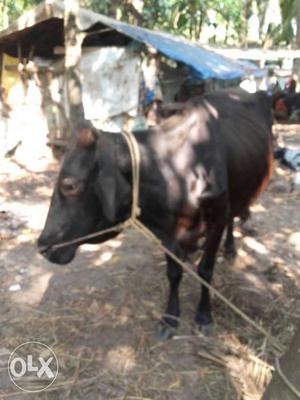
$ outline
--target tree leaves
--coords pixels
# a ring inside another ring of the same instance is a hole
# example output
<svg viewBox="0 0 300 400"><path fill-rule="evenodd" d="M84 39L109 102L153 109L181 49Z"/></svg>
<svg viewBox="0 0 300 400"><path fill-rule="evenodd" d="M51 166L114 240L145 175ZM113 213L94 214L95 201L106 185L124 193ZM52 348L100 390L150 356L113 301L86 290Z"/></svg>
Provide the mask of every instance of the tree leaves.
<svg viewBox="0 0 300 400"><path fill-rule="evenodd" d="M140 0L139 9L135 7L135 0L79 0L80 6L120 19L126 22L135 23L151 29L161 29L193 39L197 40L201 39L201 30L209 24L208 11L213 10L216 14L216 26L226 26L227 32L231 32L232 41L236 40L239 44L246 43L248 18L252 15L254 7L258 7L258 15L261 27L264 23L266 13L270 0L180 0ZM282 24L270 29L266 36L260 31L261 42L265 41L271 34L273 44L291 44L295 39L295 34L292 25L296 15L297 1L300 5L299 0L280 0L280 4L282 16ZM2 7L0 7L0 28L3 28L3 24L7 19L4 14L8 15L10 23L24 12L43 0L2 0ZM300 10L299 12L298 24L300 26ZM225 36L222 41L227 42Z"/></svg>

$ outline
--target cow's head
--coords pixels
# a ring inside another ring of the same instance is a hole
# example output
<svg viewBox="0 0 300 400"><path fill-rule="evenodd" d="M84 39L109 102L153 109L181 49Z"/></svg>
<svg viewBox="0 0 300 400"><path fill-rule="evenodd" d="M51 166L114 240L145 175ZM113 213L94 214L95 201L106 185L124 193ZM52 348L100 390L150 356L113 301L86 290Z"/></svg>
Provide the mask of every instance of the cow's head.
<svg viewBox="0 0 300 400"><path fill-rule="evenodd" d="M124 203L130 201L130 186L122 176L116 157L115 148L112 143L112 138L103 133L97 134L89 127L79 129L65 157L54 189L48 214L44 228L38 240L38 246L40 251L49 261L60 264L66 264L74 258L78 246L89 241L68 245L64 247L55 248L53 245L78 238L112 226L117 222L117 214L120 204L124 207ZM107 235L99 238L98 243L108 239L114 235Z"/></svg>

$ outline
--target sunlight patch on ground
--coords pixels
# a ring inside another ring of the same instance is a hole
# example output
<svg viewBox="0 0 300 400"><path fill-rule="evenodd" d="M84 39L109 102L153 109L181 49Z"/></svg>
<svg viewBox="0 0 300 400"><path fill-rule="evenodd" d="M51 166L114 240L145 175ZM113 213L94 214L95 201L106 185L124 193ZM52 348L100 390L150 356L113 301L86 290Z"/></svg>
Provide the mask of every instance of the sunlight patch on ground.
<svg viewBox="0 0 300 400"><path fill-rule="evenodd" d="M286 238L285 234L281 232L276 232L272 234L273 237L277 239L280 239L281 240Z"/></svg>
<svg viewBox="0 0 300 400"><path fill-rule="evenodd" d="M115 255L115 251L123 244L123 240L116 239L112 239L108 241L101 244L85 244L80 247L81 251L87 255L89 259L93 259L93 262L91 266L92 268L102 266L108 263L113 264L119 260L119 257Z"/></svg>
<svg viewBox="0 0 300 400"><path fill-rule="evenodd" d="M49 197L49 199L52 194L53 190L53 189L54 188L50 187L40 186L42 187L37 187L35 190L36 194L39 196Z"/></svg>
<svg viewBox="0 0 300 400"><path fill-rule="evenodd" d="M280 283L270 283L270 286L272 291L274 295L278 296L282 296L284 292L283 289L283 285Z"/></svg>
<svg viewBox="0 0 300 400"><path fill-rule="evenodd" d="M252 273L245 272L245 276L250 283L257 289L262 290L266 287L265 286L259 277ZM252 290L254 289L253 287ZM248 288L249 290L249 287Z"/></svg>
<svg viewBox="0 0 300 400"><path fill-rule="evenodd" d="M119 240L114 239L110 240L108 243L107 241L107 245L111 247L116 248L120 247L122 244L122 240Z"/></svg>
<svg viewBox="0 0 300 400"><path fill-rule="evenodd" d="M294 232L292 230L291 228L283 228L282 231L283 232L288 235Z"/></svg>
<svg viewBox="0 0 300 400"><path fill-rule="evenodd" d="M287 174L285 170L280 167L276 167L276 174L278 174L280 176L286 176Z"/></svg>
<svg viewBox="0 0 300 400"><path fill-rule="evenodd" d="M105 363L106 367L115 373L127 373L131 371L136 365L136 354L132 347L128 346L117 346L108 352L105 359Z"/></svg>
<svg viewBox="0 0 300 400"><path fill-rule="evenodd" d="M103 263L110 261L113 255L114 254L110 251L106 251L102 253L99 257L100 261Z"/></svg>
<svg viewBox="0 0 300 400"><path fill-rule="evenodd" d="M289 243L293 245L294 246L296 251L300 251L300 232L295 232L291 234L288 239Z"/></svg>
<svg viewBox="0 0 300 400"><path fill-rule="evenodd" d="M26 224L30 228L36 230L40 230L43 228L44 224L47 214L48 206L47 201L39 204L28 204L22 203L22 207L20 207L20 202L10 202L2 204L2 209L10 212L21 218Z"/></svg>
<svg viewBox="0 0 300 400"><path fill-rule="evenodd" d="M103 249L103 245L93 245L83 245L81 251L84 253L88 253L87 255L89 260L92 260L92 264L91 266L92 268L102 266L110 261L114 261L114 259L119 259L119 257L114 257L114 250Z"/></svg>
<svg viewBox="0 0 300 400"><path fill-rule="evenodd" d="M258 203L251 206L251 212L256 213L260 213L265 212L267 211L265 207L261 204Z"/></svg>
<svg viewBox="0 0 300 400"><path fill-rule="evenodd" d="M244 250L240 248L236 251L238 252L238 256L242 259L244 264L249 265L251 265L255 263L255 259L249 254Z"/></svg>
<svg viewBox="0 0 300 400"><path fill-rule="evenodd" d="M242 233L240 231L234 230L233 235L235 238L241 238L242 237Z"/></svg>
<svg viewBox="0 0 300 400"><path fill-rule="evenodd" d="M33 278L29 287L22 290L18 292L18 294L12 296L12 299L15 303L31 305L32 306L38 306L48 288L51 279L53 275L53 272L45 272Z"/></svg>
<svg viewBox="0 0 300 400"><path fill-rule="evenodd" d="M85 245L81 245L80 248L83 253L88 252L86 253L93 252L98 252L102 250L103 245L101 244L83 244Z"/></svg>
<svg viewBox="0 0 300 400"><path fill-rule="evenodd" d="M263 255L267 255L268 253L268 252L265 246L257 241L257 240L251 237L247 236L242 241L251 249L258 253Z"/></svg>
<svg viewBox="0 0 300 400"><path fill-rule="evenodd" d="M122 241L121 240L117 240L113 239L106 242L100 244L94 243L96 244L85 244L81 246L81 250L84 252L88 252L103 251L103 247L111 247L112 249L116 249L122 245Z"/></svg>
<svg viewBox="0 0 300 400"><path fill-rule="evenodd" d="M22 244L26 243L31 242L35 239L37 238L36 235L36 233L31 231L32 230L24 229L21 234L19 234L17 238L17 242L18 244Z"/></svg>

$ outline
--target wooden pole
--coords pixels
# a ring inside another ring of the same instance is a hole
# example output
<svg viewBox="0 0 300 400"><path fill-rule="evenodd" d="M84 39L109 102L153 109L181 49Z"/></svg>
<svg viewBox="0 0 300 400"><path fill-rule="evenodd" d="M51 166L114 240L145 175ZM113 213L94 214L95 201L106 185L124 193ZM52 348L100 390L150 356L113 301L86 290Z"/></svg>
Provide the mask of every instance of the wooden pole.
<svg viewBox="0 0 300 400"><path fill-rule="evenodd" d="M296 49L300 49L300 1L298 0L296 0L295 3L295 12L297 28L296 39ZM298 78L298 88L297 88L299 91L300 73L300 59L295 57L293 67L293 72Z"/></svg>
<svg viewBox="0 0 300 400"><path fill-rule="evenodd" d="M69 116L71 133L75 131L77 127L85 121L84 112L82 101L82 88L80 80L79 65L82 50L81 47L85 35L79 30L79 4L78 0L65 0L64 28L65 50L65 65L67 89L67 96L69 104Z"/></svg>

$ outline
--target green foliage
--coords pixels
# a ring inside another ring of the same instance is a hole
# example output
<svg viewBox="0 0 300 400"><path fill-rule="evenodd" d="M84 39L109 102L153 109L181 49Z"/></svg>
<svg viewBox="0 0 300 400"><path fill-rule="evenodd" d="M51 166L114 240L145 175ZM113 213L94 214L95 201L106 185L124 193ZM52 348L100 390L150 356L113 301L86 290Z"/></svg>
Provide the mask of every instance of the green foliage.
<svg viewBox="0 0 300 400"><path fill-rule="evenodd" d="M79 0L80 6L88 8L96 12L118 18L126 22L141 24L146 27L152 29L161 29L193 39L197 40L201 39L201 32L204 27L210 24L208 16L208 10L214 10L216 14L216 19L215 24L225 26L227 32L235 32L234 36L237 43L241 44L245 43L247 32L247 22L253 11L253 3L257 4L261 28L263 24L269 0L180 0L143 0L143 10L136 10L132 0ZM274 27L270 26L267 37L272 37L272 41L276 44L282 43L289 44L293 42L294 38L294 33L292 27L292 20L295 15L295 11L297 0L280 0L283 23L279 26ZM0 29L8 18L10 23L27 10L43 0L2 0L0 7ZM227 37L223 39L226 44Z"/></svg>
<svg viewBox="0 0 300 400"><path fill-rule="evenodd" d="M13 21L21 15L26 11L36 5L42 2L44 0L2 0L2 3L0 9L0 28L3 29L3 27L6 17L10 23Z"/></svg>
<svg viewBox="0 0 300 400"><path fill-rule="evenodd" d="M283 23L280 32L276 38L278 43L282 42L286 44L288 44L292 42L293 41L293 37L292 20L295 16L296 10L296 0L281 0L280 5L281 7Z"/></svg>
<svg viewBox="0 0 300 400"><path fill-rule="evenodd" d="M111 3L110 1L102 0L80 0L79 3L81 7L90 9L94 11L95 12L107 15L109 14L109 4Z"/></svg>
<svg viewBox="0 0 300 400"><path fill-rule="evenodd" d="M277 46L284 46L292 44L295 42L295 36L292 25L293 19L296 23L296 9L298 0L280 0L280 5L282 21L280 25L275 26L274 24L270 24L267 34L265 38L263 38L265 42L268 40L273 44Z"/></svg>

